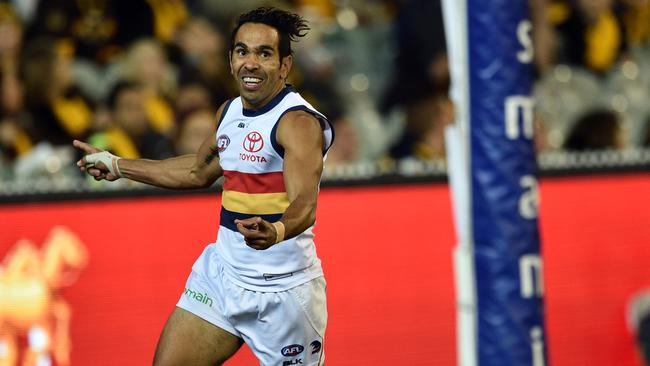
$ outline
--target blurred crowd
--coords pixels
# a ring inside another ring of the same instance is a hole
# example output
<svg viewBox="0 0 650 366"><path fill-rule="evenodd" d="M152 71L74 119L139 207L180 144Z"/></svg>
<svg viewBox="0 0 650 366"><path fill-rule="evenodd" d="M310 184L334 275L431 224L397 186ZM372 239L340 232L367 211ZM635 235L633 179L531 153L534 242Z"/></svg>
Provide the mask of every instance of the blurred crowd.
<svg viewBox="0 0 650 366"><path fill-rule="evenodd" d="M549 0L539 13L537 38L538 52L537 64L539 75L535 89L539 126L539 149L561 149L581 151L599 149L626 149L650 146L650 70L650 0Z"/></svg>
<svg viewBox="0 0 650 366"><path fill-rule="evenodd" d="M70 147L72 139L81 139L126 158L160 159L194 152L214 127L213 115L220 104L237 93L229 72L227 53L232 22L238 14L254 7L270 5L292 9L310 20L311 33L295 45L296 58L290 80L312 104L334 122L337 137L326 164L326 169L349 163L372 162L388 165L403 159L443 160L445 155L443 129L453 121L453 106L447 95L449 79L440 0L296 0L292 1L126 0L5 0L0 1L0 182L27 180L34 177L80 176L73 166L78 154ZM537 102L536 145L539 151L613 149L650 146L650 0L530 0L533 11Z"/></svg>

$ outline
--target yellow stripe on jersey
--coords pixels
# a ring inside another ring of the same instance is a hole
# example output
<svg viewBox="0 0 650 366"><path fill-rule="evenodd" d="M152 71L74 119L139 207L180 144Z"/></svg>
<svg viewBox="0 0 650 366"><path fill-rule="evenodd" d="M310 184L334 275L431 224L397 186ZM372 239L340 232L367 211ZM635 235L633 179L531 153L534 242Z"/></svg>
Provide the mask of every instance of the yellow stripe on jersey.
<svg viewBox="0 0 650 366"><path fill-rule="evenodd" d="M283 213L289 205L289 201L286 192L274 193L262 193L252 194L233 191L228 190L224 190L222 196L222 204L225 209L229 211L246 214L261 215Z"/></svg>

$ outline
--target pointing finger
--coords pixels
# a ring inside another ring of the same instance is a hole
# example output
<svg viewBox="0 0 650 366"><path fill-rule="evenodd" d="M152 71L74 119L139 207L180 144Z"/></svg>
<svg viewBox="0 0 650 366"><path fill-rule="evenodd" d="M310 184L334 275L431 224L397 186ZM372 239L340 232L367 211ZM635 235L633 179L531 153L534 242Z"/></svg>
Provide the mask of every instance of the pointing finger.
<svg viewBox="0 0 650 366"><path fill-rule="evenodd" d="M73 142L73 146L85 152L90 154L93 153L100 152L101 150L90 144L78 140L74 140Z"/></svg>

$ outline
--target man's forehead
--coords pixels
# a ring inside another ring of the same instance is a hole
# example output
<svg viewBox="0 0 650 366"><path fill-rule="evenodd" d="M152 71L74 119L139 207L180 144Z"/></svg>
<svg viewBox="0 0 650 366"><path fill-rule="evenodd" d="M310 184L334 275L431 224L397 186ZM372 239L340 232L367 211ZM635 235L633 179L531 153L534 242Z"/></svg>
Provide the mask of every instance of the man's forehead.
<svg viewBox="0 0 650 366"><path fill-rule="evenodd" d="M274 28L265 24L259 23L244 23L238 30L234 39L234 44L243 44L251 48L255 48L261 46L271 46L275 49L277 49L279 44L279 36L278 31Z"/></svg>

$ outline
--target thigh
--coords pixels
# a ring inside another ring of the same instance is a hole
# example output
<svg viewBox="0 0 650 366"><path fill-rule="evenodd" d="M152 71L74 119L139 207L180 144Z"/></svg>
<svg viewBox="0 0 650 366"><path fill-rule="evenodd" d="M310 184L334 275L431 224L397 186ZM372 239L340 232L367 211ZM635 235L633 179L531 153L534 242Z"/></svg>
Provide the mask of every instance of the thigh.
<svg viewBox="0 0 650 366"><path fill-rule="evenodd" d="M264 366L287 365L314 366L322 366L324 361L323 343L327 319L327 314L325 294L325 280L321 277L287 291L271 293L252 292L248 291L240 297L242 303L254 303L258 307L256 315L247 318L241 317L236 323L236 328L242 335L253 352L259 359Z"/></svg>
<svg viewBox="0 0 650 366"><path fill-rule="evenodd" d="M242 339L220 328L181 308L176 308L167 321L159 340L154 359L154 366L180 366L184 365L209 366L220 365L229 358L234 355L243 343Z"/></svg>

